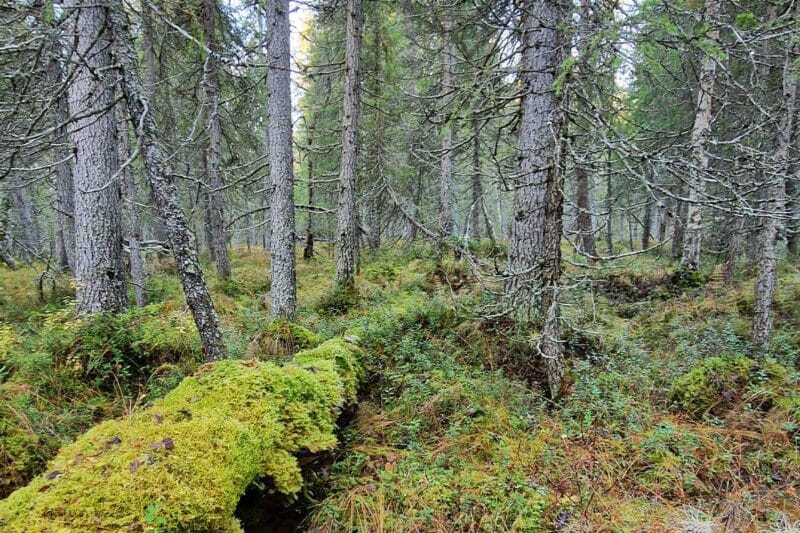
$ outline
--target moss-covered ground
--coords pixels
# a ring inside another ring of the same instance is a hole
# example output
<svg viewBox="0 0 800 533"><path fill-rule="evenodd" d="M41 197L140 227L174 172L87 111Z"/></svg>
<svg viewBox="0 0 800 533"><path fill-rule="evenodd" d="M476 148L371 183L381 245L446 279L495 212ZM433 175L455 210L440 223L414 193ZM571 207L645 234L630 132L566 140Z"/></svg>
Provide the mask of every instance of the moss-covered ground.
<svg viewBox="0 0 800 533"><path fill-rule="evenodd" d="M321 531L789 531L800 526L800 400L797 381L800 358L800 273L794 263L782 262L776 304L776 333L767 357L752 357L747 350L753 304L751 271L740 271L736 286L725 287L713 271L690 283L673 277L674 264L655 253L610 265L566 266L571 289L565 293L563 329L569 369L567 394L555 403L542 394L531 346L536 334L497 318L482 318L493 311L492 280L474 278L468 264L448 258L437 262L434 250L416 247L389 250L364 258L354 294L340 295L332 291L333 266L325 251L312 262L298 261L299 323L313 334L267 319L268 259L262 252L235 252L233 282L209 281L225 327L228 348L233 358L285 365L293 353L335 336L354 334L361 339L368 376L353 419L339 433L340 444L328 463L308 477L300 498L308 513L300 528ZM152 261L150 305L118 317L76 318L68 282L58 279L39 294L36 269L0 270L0 491L7 493L35 478L40 485L56 468L46 465L59 449L102 420L143 413L200 366L198 343L168 261ZM141 503L141 519L163 517L159 502ZM474 248L502 265L502 250Z"/></svg>

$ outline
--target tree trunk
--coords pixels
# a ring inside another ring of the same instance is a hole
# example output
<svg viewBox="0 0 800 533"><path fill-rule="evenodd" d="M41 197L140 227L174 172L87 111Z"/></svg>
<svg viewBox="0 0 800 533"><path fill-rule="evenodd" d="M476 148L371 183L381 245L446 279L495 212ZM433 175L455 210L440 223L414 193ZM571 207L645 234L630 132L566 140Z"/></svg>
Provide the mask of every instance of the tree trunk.
<svg viewBox="0 0 800 533"><path fill-rule="evenodd" d="M579 250L591 257L596 257L597 255L594 238L590 197L589 178L586 167L576 161L575 166L575 172L577 184L577 207L578 211L577 218L578 240Z"/></svg>
<svg viewBox="0 0 800 533"><path fill-rule="evenodd" d="M767 177L768 183L765 191L767 200L765 216L762 218L759 236L760 253L758 259L758 270L755 285L755 310L750 350L755 353L761 353L766 349L772 333L773 319L772 307L775 288L777 281L777 255L778 219L784 208L784 195L786 181L792 178L792 158L791 154L796 132L797 92L797 78L798 74L795 63L800 53L800 47L796 43L786 55L783 71L783 95L784 107L778 133L778 144L775 154L775 162L776 174Z"/></svg>
<svg viewBox="0 0 800 533"><path fill-rule="evenodd" d="M740 215L732 215L736 218L730 221L729 226L730 229L727 240L726 253L726 258L721 268L723 277L723 282L727 285L731 285L734 283L737 261L740 254L742 232L744 229L745 218Z"/></svg>
<svg viewBox="0 0 800 533"><path fill-rule="evenodd" d="M648 195L644 208L644 213L642 225L643 225L643 229L641 243L641 249L645 250L649 247L651 235L652 223L652 218L654 201L650 190L645 191Z"/></svg>
<svg viewBox="0 0 800 533"><path fill-rule="evenodd" d="M121 0L109 0L108 3L114 37L115 60L122 74L124 94L128 106L130 118L138 139L147 177L155 198L157 208L169 234L170 242L187 303L192 312L201 339L205 360L216 360L225 357L221 325L209 293L198 258L194 238L188 226L185 215L179 205L177 190L170 178L158 137L157 127L141 82L137 55L129 30L128 18Z"/></svg>
<svg viewBox="0 0 800 533"><path fill-rule="evenodd" d="M441 164L439 181L438 216L439 235L441 239L447 239L453 235L454 223L453 163L452 159L453 141L453 120L450 103L453 99L453 95L455 80L455 46L450 34L453 25L450 16L446 14L443 22L444 36L445 41L442 52L442 92L444 100L442 104L442 117Z"/></svg>
<svg viewBox="0 0 800 533"><path fill-rule="evenodd" d="M612 177L613 172L612 163L612 152L610 148L608 151L606 163L606 208L607 212L606 229L606 244L609 254L613 255L614 251L613 242L613 208L614 202L613 198Z"/></svg>
<svg viewBox="0 0 800 533"><path fill-rule="evenodd" d="M525 3L524 34L524 48L521 67L524 87L520 128L518 181L515 185L514 216L509 247L509 277L506 284L506 296L514 314L522 321L543 318L542 342L538 346L544 365L550 394L553 398L560 396L563 379L563 366L559 334L558 287L561 269L560 255L563 209L560 161L563 126L563 117L554 84L558 71L568 48L560 29L570 17L567 1Z"/></svg>
<svg viewBox="0 0 800 533"><path fill-rule="evenodd" d="M267 81L269 94L269 156L272 191L270 201L271 223L271 249L270 312L271 316L294 320L296 308L295 233L294 184L292 162L292 132L290 78L290 45L289 0L269 0L267 4L268 56Z"/></svg>
<svg viewBox="0 0 800 533"><path fill-rule="evenodd" d="M697 106L691 138L691 159L692 167L689 177L689 192L686 225L681 262L681 268L689 270L697 270L700 266L701 243L703 230L702 209L705 187L705 176L709 167L709 158L707 146L711 133L712 109L715 84L716 59L707 53L703 58L701 67L697 100ZM712 25L706 37L708 45L716 45L719 40L719 31L715 28L713 19L720 10L720 0L706 0L705 18Z"/></svg>
<svg viewBox="0 0 800 533"><path fill-rule="evenodd" d="M69 88L69 109L72 116L81 117L74 120L70 130L74 149L75 274L77 285L77 310L82 313L123 310L127 303L126 280L123 258L119 171L115 119L113 111L114 93L110 70L112 64L110 47L111 41L106 10L100 5L84 0L65 0L65 8L72 10L70 34L75 36L74 47L71 52L71 63L76 67Z"/></svg>
<svg viewBox="0 0 800 533"><path fill-rule="evenodd" d="M30 261L39 256L41 249L40 229L34 211L32 193L31 188L33 183L25 183L20 176L16 176L12 181L12 198L18 222L18 234L21 245L22 256Z"/></svg>
<svg viewBox="0 0 800 533"><path fill-rule="evenodd" d="M520 69L524 88L521 105L521 117L519 137L518 176L514 188L513 218L509 243L509 275L505 289L506 297L516 316L525 322L540 316L541 293L544 286L543 265L545 254L545 229L548 186L556 179L558 162L555 157L558 140L561 136L562 121L560 115L558 98L553 87L562 55L557 27L564 21L561 2L546 2L533 1L525 3L524 40L525 45Z"/></svg>
<svg viewBox="0 0 800 533"><path fill-rule="evenodd" d="M359 67L362 27L362 0L346 0L346 37L344 93L342 127L342 148L339 179L339 193L337 211L336 274L336 285L350 289L354 284L358 258L358 233L356 217L356 194L357 134L360 106Z"/></svg>
<svg viewBox="0 0 800 533"><path fill-rule="evenodd" d="M16 263L5 246L8 224L9 204L8 199L2 190L0 190L0 261L7 265L12 270L16 269Z"/></svg>
<svg viewBox="0 0 800 533"><path fill-rule="evenodd" d="M684 244L688 206L687 202L682 199L685 194L685 185L681 180L676 186L674 190L675 192L673 224L672 243L671 255L675 259L681 258Z"/></svg>
<svg viewBox="0 0 800 533"><path fill-rule="evenodd" d="M481 161L480 155L481 151L480 124L477 116L473 116L472 121L472 169L471 192L471 201L469 215L468 235L471 240L478 240L482 237L481 224L481 220L485 212L483 200L483 191Z"/></svg>
<svg viewBox="0 0 800 533"><path fill-rule="evenodd" d="M72 152L69 142L67 123L69 119L69 113L67 95L63 90L64 84L64 75L60 59L60 43L56 40L52 44L51 56L48 67L48 81L53 90L58 91L55 100L55 131L53 140L54 150L55 178L55 187L56 197L55 204L57 229L56 234L58 252L57 257L59 269L75 272L74 254L75 250L74 201L74 190L71 158ZM51 4L47 9L53 9Z"/></svg>
<svg viewBox="0 0 800 533"><path fill-rule="evenodd" d="M216 0L203 0L202 6L203 16L203 32L206 46L210 51L204 62L204 84L206 121L209 138L206 153L206 175L208 191L208 221L215 265L218 275L225 280L231 277L231 267L227 247L227 235L224 216L224 186L221 169L222 151L221 137L222 133L219 112L219 72L216 55L218 51L216 35L216 21L217 5Z"/></svg>
<svg viewBox="0 0 800 533"><path fill-rule="evenodd" d="M785 190L787 217L786 229L787 251L792 258L800 257L800 196L798 196L798 187L797 185L798 177L794 172L786 178Z"/></svg>
<svg viewBox="0 0 800 533"><path fill-rule="evenodd" d="M131 165L127 164L125 168L121 169L123 180L122 190L125 204L124 213L127 224L128 251L131 277L134 291L135 302L138 307L143 307L146 303L146 269L141 244L142 240L141 229L137 209L137 190ZM118 104L115 108L117 121L118 145L118 154L120 162L126 162L131 156L128 129L128 122L127 111L123 106Z"/></svg>

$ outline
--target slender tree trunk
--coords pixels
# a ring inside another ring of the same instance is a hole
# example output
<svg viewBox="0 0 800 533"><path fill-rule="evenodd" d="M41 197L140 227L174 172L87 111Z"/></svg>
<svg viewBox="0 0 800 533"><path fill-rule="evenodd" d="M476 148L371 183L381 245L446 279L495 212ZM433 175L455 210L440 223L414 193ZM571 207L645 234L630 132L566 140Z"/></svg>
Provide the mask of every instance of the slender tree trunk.
<svg viewBox="0 0 800 533"><path fill-rule="evenodd" d="M744 228L745 217L734 215L734 219L730 221L729 226L730 230L727 237L726 258L721 268L724 282L727 285L733 285L735 278L736 266L738 258L740 254L742 232Z"/></svg>
<svg viewBox="0 0 800 533"><path fill-rule="evenodd" d="M786 228L787 251L792 258L800 257L800 197L798 194L798 189L797 182L799 178L797 174L793 172L790 176L787 176L785 189L787 217L788 217Z"/></svg>
<svg viewBox="0 0 800 533"><path fill-rule="evenodd" d="M107 0L114 37L114 50L116 63L122 74L124 94L128 106L130 118L138 139L148 181L156 201L156 206L166 226L187 303L192 312L201 340L206 360L216 360L225 357L222 329L207 287L199 261L193 235L189 229L185 215L178 202L178 195L175 184L171 181L159 141L157 127L141 82L137 55L130 33L127 15L121 0Z"/></svg>
<svg viewBox="0 0 800 533"><path fill-rule="evenodd" d="M115 119L113 111L114 95L112 79L109 69L112 63L110 49L111 39L106 11L101 5L84 0L67 0L64 4L68 10L72 10L70 34L76 36L71 54L71 61L75 69L69 88L69 107L71 115L81 117L73 121L70 132L74 149L75 274L77 285L77 309L82 313L123 310L127 303L126 280L123 259L119 171Z"/></svg>
<svg viewBox="0 0 800 533"><path fill-rule="evenodd" d="M613 197L612 176L613 172L612 163L612 152L610 148L608 151L606 163L606 208L607 212L606 229L606 244L609 254L613 255L614 251L613 240L613 209L614 201Z"/></svg>
<svg viewBox="0 0 800 533"><path fill-rule="evenodd" d="M471 202L469 216L468 237L473 240L479 240L482 236L481 225L481 218L484 216L485 210L483 206L483 191L481 161L481 151L480 124L477 116L473 116L472 121L472 169L471 192Z"/></svg>
<svg viewBox="0 0 800 533"><path fill-rule="evenodd" d="M0 189L0 261L7 265L12 270L16 269L16 263L10 253L5 246L7 234L8 226L9 202L7 197L4 192Z"/></svg>
<svg viewBox="0 0 800 533"><path fill-rule="evenodd" d="M146 268L141 244L142 240L141 229L137 209L137 191L133 173L130 163L122 171L123 185L122 190L125 204L124 213L126 219L130 271L134 292L135 302L138 307L143 307L146 303ZM118 148L118 155L120 162L125 163L131 156L128 129L128 112L123 106L118 104L115 108L117 118Z"/></svg>
<svg viewBox="0 0 800 533"><path fill-rule="evenodd" d="M294 319L296 306L294 179L293 175L291 103L290 82L290 45L289 0L268 0L267 5L268 49L267 79L269 95L269 155L272 190L270 201L271 223L271 278L270 282L271 316Z"/></svg>
<svg viewBox="0 0 800 533"><path fill-rule="evenodd" d="M356 169L358 148L357 143L357 135L360 106L359 58L361 45L362 23L362 7L361 0L346 0L346 37L344 93L342 127L342 149L339 179L339 194L337 211L336 284L341 287L353 288L358 260L358 232L356 216L356 187L357 182Z"/></svg>
<svg viewBox="0 0 800 533"><path fill-rule="evenodd" d="M589 177L586 167L576 161L575 168L575 172L577 184L577 218L578 240L579 250L591 257L596 257L597 255L594 239L590 196Z"/></svg>
<svg viewBox="0 0 800 533"><path fill-rule="evenodd" d="M654 201L652 195L649 190L647 192L648 196L644 206L643 227L641 246L642 250L646 250L649 246L650 242L652 225L652 220Z"/></svg>
<svg viewBox="0 0 800 533"><path fill-rule="evenodd" d="M701 245L703 229L702 210L705 188L705 176L709 167L709 159L707 145L711 135L713 96L715 86L716 60L712 55L706 54L702 60L695 118L691 138L691 156L692 167L689 178L690 183L687 213L687 222L682 251L681 268L689 270L697 270L700 266ZM706 37L707 41L710 45L716 45L719 40L719 32L714 26L715 22L713 18L720 12L720 0L706 0L705 18L712 25Z"/></svg>
<svg viewBox="0 0 800 533"><path fill-rule="evenodd" d="M452 101L455 81L455 47L451 34L453 24L449 14L445 14L443 25L445 41L442 52L442 91L444 100L443 104L442 117L441 165L439 181L438 218L439 234L441 239L447 239L453 235L454 227L454 207L455 201L453 189L453 162L452 158L453 142L453 120L451 107L449 103Z"/></svg>
<svg viewBox="0 0 800 533"><path fill-rule="evenodd" d="M681 180L674 189L676 197L674 203L673 229L672 236L672 247L671 254L674 259L679 259L682 255L686 225L686 220L688 208L687 202L681 199L685 194L685 185Z"/></svg>
<svg viewBox="0 0 800 533"><path fill-rule="evenodd" d="M224 216L224 198L222 172L222 131L219 110L219 72L216 55L218 51L216 32L216 21L217 5L216 0L203 0L202 8L203 14L203 32L206 45L210 51L204 62L204 84L206 121L209 138L206 153L208 197L208 222L210 229L214 261L218 275L225 280L231 277L231 267L227 247L227 235Z"/></svg>
<svg viewBox="0 0 800 533"><path fill-rule="evenodd" d="M75 248L75 231L73 215L74 207L74 190L72 168L70 160L72 153L67 130L67 123L69 119L69 113L67 97L64 80L64 75L60 59L60 44L56 39L52 44L51 56L47 72L49 85L57 92L55 99L55 131L53 141L54 148L55 184L56 199L55 203L57 228L56 235L58 252L57 257L59 269L75 272L74 256ZM47 7L52 13L52 3ZM45 15L45 20L49 19L49 15Z"/></svg>
<svg viewBox="0 0 800 533"><path fill-rule="evenodd" d="M313 206L315 201L314 194L314 159L312 151L313 147L313 140L316 128L316 116L315 114L307 133L307 182L308 204ZM314 224L313 211L309 210L307 214L305 233L305 241L303 253L303 258L306 262L312 260L314 256Z"/></svg>
<svg viewBox="0 0 800 533"><path fill-rule="evenodd" d="M32 184L24 182L19 175L12 182L12 199L18 221L18 234L22 247L22 256L27 258L28 262L32 260L38 255L41 250L40 228L34 212L32 193L31 189Z"/></svg>
<svg viewBox="0 0 800 533"><path fill-rule="evenodd" d="M783 69L783 94L784 108L778 132L778 144L774 158L778 171L775 176L767 176L766 203L767 212L762 219L759 237L760 252L758 259L758 270L755 285L755 309L751 345L751 350L755 353L761 353L766 349L772 333L773 323L772 307L775 288L777 281L777 257L778 219L784 208L784 195L786 181L792 177L792 162L791 151L794 144L796 129L797 95L798 74L795 63L800 53L800 46L794 44L791 50L787 53Z"/></svg>

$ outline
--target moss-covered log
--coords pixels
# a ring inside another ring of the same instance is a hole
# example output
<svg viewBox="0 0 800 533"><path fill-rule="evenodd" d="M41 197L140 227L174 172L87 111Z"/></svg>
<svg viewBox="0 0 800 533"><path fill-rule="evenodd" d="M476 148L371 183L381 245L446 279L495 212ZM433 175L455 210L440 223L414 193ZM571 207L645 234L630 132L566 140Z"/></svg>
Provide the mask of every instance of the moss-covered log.
<svg viewBox="0 0 800 533"><path fill-rule="evenodd" d="M238 500L249 484L262 477L270 477L277 491L290 495L299 491L303 480L294 454L304 449L313 452L332 448L336 445L335 422L343 406L354 401L361 371L358 347L344 340L336 339L299 353L283 366L268 362L227 360L208 364L151 407L126 418L103 422L60 451L45 473L0 503L0 529L4 531L187 531L241 531L240 525L233 515Z"/></svg>

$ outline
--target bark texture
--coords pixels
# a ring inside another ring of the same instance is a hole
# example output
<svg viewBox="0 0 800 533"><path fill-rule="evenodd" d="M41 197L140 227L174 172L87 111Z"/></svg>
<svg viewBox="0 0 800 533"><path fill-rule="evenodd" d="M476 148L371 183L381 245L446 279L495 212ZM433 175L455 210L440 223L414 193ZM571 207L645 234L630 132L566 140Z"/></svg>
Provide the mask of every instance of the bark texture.
<svg viewBox="0 0 800 533"><path fill-rule="evenodd" d="M271 261L270 297L271 301L270 312L271 316L294 319L296 307L295 238L294 182L292 164L292 133L290 79L290 43L289 0L267 0L268 43L267 47L268 61L267 79L269 95L269 152L270 176L272 192L270 197L271 235L270 255Z"/></svg>
<svg viewBox="0 0 800 533"><path fill-rule="evenodd" d="M150 111L149 103L140 78L137 54L130 34L128 19L121 0L108 0L109 9L114 36L114 50L116 63L122 74L124 95L128 106L130 118L139 143L148 182L152 190L158 212L164 221L187 303L191 311L201 339L204 355L207 360L216 360L225 357L221 325L213 305L198 258L194 237L189 229L185 215L179 205L177 190L171 179L163 154L154 117Z"/></svg>
<svg viewBox="0 0 800 533"><path fill-rule="evenodd" d="M111 40L106 9L102 5L86 0L66 0L65 6L69 12L70 34L75 36L70 62L75 68L68 92L70 114L75 117L70 130L74 152L75 275L77 284L77 310L83 313L121 310L127 306L126 280L123 258L121 214L121 199L115 118L113 110L114 94L111 72Z"/></svg>
<svg viewBox="0 0 800 533"><path fill-rule="evenodd" d="M524 45L520 74L525 85L521 105L522 113L519 136L518 172L515 185L513 215L509 245L509 276L506 286L506 297L520 319L529 320L538 315L544 283L545 233L548 185L557 179L558 163L556 159L557 146L562 132L563 123L554 84L563 53L557 28L564 19L562 2L533 1L525 2Z"/></svg>
<svg viewBox="0 0 800 533"><path fill-rule="evenodd" d="M231 266L227 246L227 234L224 215L224 185L221 168L222 164L222 131L219 110L219 69L216 55L218 51L216 32L216 23L217 5L216 0L203 0L202 6L203 20L203 32L206 46L210 51L204 62L204 84L206 123L208 136L208 143L206 149L206 171L208 228L211 236L210 244L214 261L218 275L224 279L231 278Z"/></svg>
<svg viewBox="0 0 800 533"><path fill-rule="evenodd" d="M356 210L356 188L357 184L356 169L358 148L357 143L357 133L360 110L360 93L359 60L362 32L362 0L346 0L346 33L344 94L342 128L342 148L339 178L339 190L337 211L336 274L336 284L341 287L352 287L354 283L358 259L358 240Z"/></svg>
<svg viewBox="0 0 800 533"><path fill-rule="evenodd" d="M681 267L688 270L699 270L703 230L702 205L705 194L705 176L709 167L709 157L707 145L711 135L712 111L715 85L716 67L716 59L707 53L703 58L700 73L696 113L691 138L691 159L692 167L689 178L690 183L688 200L685 235L683 237L683 245ZM706 0L705 9L705 19L713 24L705 37L709 45L714 46L718 44L719 32L714 25L713 19L720 11L720 0Z"/></svg>
<svg viewBox="0 0 800 533"><path fill-rule="evenodd" d="M447 14L443 22L444 37L445 41L442 52L442 82L443 108L442 117L441 164L439 180L439 190L438 207L439 211L438 226L440 238L445 239L452 236L454 228L454 208L455 200L453 188L453 128L451 112L449 103L453 98L455 79L455 46L451 37L453 23Z"/></svg>
<svg viewBox="0 0 800 533"><path fill-rule="evenodd" d="M773 300L777 277L777 246L779 217L783 214L785 186L787 180L792 178L792 160L791 153L795 138L796 126L798 73L795 65L800 49L796 43L786 55L783 70L783 96L784 108L779 127L777 148L774 156L775 160L776 175L770 176L766 192L766 213L760 224L758 268L755 285L755 309L751 345L751 350L755 353L764 352L769 342L773 327Z"/></svg>

